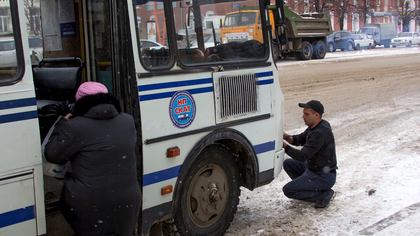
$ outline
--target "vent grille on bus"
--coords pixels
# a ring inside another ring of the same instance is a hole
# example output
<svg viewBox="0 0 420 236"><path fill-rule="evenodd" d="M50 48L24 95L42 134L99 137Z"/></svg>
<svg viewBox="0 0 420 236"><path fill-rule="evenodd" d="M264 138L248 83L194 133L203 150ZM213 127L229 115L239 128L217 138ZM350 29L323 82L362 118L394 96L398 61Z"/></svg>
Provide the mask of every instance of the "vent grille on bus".
<svg viewBox="0 0 420 236"><path fill-rule="evenodd" d="M257 111L257 102L258 98L257 91L257 78L256 74L247 74L249 75L227 76L223 76L219 78L220 94L220 98L221 118L236 115Z"/></svg>

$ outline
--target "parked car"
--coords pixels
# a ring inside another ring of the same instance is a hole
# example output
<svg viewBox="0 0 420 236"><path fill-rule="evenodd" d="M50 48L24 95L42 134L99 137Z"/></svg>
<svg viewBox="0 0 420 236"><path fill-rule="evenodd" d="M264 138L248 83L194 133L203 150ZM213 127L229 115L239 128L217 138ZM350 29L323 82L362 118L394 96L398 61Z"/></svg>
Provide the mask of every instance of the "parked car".
<svg viewBox="0 0 420 236"><path fill-rule="evenodd" d="M329 52L335 52L338 48L342 51L349 51L353 50L354 45L354 41L353 34L349 31L334 31L333 33L328 36L327 37L327 44Z"/></svg>
<svg viewBox="0 0 420 236"><path fill-rule="evenodd" d="M363 26L358 32L360 34L367 34L369 38L373 39L374 43L373 48L374 48L378 45L384 45L385 48L389 48L391 43L391 39L396 37L397 35L397 29L395 24L393 23L368 23Z"/></svg>
<svg viewBox="0 0 420 236"><path fill-rule="evenodd" d="M15 43L15 42L13 38L3 38L1 39L0 40L0 67L13 67L17 66L16 50ZM31 60L33 65L36 65L42 60L43 56L43 48L42 37L38 36L33 36L35 37L29 37L29 46L31 50L31 56L30 54ZM32 55L35 55L35 57L32 61Z"/></svg>
<svg viewBox="0 0 420 236"><path fill-rule="evenodd" d="M5 68L16 67L17 65L16 51L15 42L13 38L3 38L1 39L0 40L0 67Z"/></svg>
<svg viewBox="0 0 420 236"><path fill-rule="evenodd" d="M140 39L140 44L141 48L148 48L154 50L164 49L168 49L168 47L159 43L149 40L144 39Z"/></svg>
<svg viewBox="0 0 420 236"><path fill-rule="evenodd" d="M370 38L365 34L353 34L354 40L354 49L357 50L361 50L359 49L364 48L371 49L372 48L374 44L374 40Z"/></svg>
<svg viewBox="0 0 420 236"><path fill-rule="evenodd" d="M391 43L392 47L403 46L410 47L414 44L418 44L420 47L420 38L419 33L415 32L401 32L398 37L391 40Z"/></svg>

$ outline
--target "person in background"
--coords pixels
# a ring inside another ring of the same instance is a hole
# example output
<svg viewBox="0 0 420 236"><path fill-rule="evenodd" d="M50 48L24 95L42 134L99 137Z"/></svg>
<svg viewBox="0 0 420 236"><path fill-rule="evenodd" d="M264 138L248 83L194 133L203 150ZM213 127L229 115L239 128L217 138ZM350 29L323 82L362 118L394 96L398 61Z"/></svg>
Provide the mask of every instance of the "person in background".
<svg viewBox="0 0 420 236"><path fill-rule="evenodd" d="M303 133L296 135L283 134L283 139L288 142L283 142L283 147L285 151L292 159L286 159L283 164L284 169L292 180L283 187L284 194L289 198L308 201L316 201L315 208L326 208L336 193L332 189L336 181L336 175L337 163L334 136L330 125L327 121L322 119L322 115L324 112L324 106L318 101L312 100L306 103L298 103L303 110L303 120L308 127ZM299 151L288 144L303 146Z"/></svg>
<svg viewBox="0 0 420 236"><path fill-rule="evenodd" d="M59 120L45 148L45 156L48 161L57 164L64 164L70 160L72 167L72 173L66 173L60 204L61 209L64 216L77 235L115 235L124 236L133 235L141 205L141 191L137 180L137 176L135 147L137 138L135 125L132 116L121 112L121 108L118 99L108 92L105 86L96 82L84 82L78 89L73 114L68 114Z"/></svg>

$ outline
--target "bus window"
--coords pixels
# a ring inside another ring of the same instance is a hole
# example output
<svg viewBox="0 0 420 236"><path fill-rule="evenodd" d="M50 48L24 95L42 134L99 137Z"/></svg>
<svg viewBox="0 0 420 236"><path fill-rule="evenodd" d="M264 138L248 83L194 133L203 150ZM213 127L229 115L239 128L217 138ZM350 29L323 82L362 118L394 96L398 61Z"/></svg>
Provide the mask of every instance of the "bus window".
<svg viewBox="0 0 420 236"><path fill-rule="evenodd" d="M111 57L112 55L110 33L111 28L109 20L109 17L105 17L109 10L109 2L104 0L100 0L98 1L88 1L87 8L88 37L90 41L89 52L89 57L88 73L91 80L99 82L105 85L109 91L113 91L112 78L112 61Z"/></svg>
<svg viewBox="0 0 420 236"><path fill-rule="evenodd" d="M21 47L20 41L18 38L15 43L15 34L13 26L13 19L17 18L17 10L12 11L9 1L1 4L5 5L0 13L0 84L7 84L12 83L18 80L18 74L19 68L24 66L22 61L18 61L18 55L16 47ZM19 51L22 52L22 50Z"/></svg>
<svg viewBox="0 0 420 236"><path fill-rule="evenodd" d="M243 1L207 1L202 5L202 1L193 0L187 2L179 8L174 8L174 19L176 31L178 35L177 45L178 49L179 59L183 65L233 62L237 61L262 59L266 58L267 50L265 50L263 33L261 25L259 25L260 19L259 1L255 0L247 1L245 6ZM213 40L207 40L210 36Z"/></svg>
<svg viewBox="0 0 420 236"><path fill-rule="evenodd" d="M164 5L162 1L141 1L141 4L136 7L137 20L138 24L138 35L141 59L145 67L150 69L156 67L160 68L169 66L172 61L169 52L169 47L164 9Z"/></svg>
<svg viewBox="0 0 420 236"><path fill-rule="evenodd" d="M41 30L40 5L40 1L36 1L24 0L26 6L31 6L25 9L25 17L27 28L26 26L28 36L28 40L30 52L31 64L35 66L39 64L43 58L43 40L41 34Z"/></svg>

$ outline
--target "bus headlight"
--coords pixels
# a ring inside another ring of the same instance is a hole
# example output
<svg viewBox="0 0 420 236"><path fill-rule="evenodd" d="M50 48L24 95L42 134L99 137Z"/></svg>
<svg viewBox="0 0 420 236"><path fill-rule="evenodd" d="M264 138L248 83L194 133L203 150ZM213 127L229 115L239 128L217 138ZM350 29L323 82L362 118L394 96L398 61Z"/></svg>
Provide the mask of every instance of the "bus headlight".
<svg viewBox="0 0 420 236"><path fill-rule="evenodd" d="M222 44L224 44L228 43L227 37L223 37L222 40Z"/></svg>

